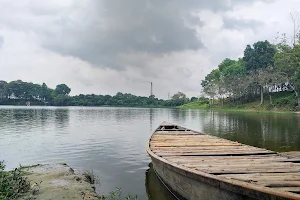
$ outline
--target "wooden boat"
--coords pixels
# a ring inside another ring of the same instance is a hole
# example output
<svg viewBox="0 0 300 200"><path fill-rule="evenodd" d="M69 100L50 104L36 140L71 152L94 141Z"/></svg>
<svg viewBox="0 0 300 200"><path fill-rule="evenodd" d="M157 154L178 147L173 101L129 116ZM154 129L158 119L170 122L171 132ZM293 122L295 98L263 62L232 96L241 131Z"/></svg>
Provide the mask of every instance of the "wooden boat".
<svg viewBox="0 0 300 200"><path fill-rule="evenodd" d="M159 177L172 191L189 200L208 199L228 199L232 200L241 199L266 199L270 200L293 199L300 199L300 159L284 156L275 152L260 148L250 146L204 134L173 124L163 122L155 131L151 137L147 145L147 151L152 160L154 170Z"/></svg>

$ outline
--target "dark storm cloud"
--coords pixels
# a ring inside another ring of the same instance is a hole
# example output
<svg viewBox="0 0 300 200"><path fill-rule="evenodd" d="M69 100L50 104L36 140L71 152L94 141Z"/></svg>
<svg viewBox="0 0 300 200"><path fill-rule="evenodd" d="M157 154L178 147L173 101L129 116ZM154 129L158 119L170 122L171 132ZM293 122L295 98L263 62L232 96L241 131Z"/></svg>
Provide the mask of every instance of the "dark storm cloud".
<svg viewBox="0 0 300 200"><path fill-rule="evenodd" d="M80 15L84 17L75 20L71 18L67 17L60 20L62 28L59 37L56 32L49 36L54 36L44 44L45 46L55 51L74 56L90 62L97 65L105 65L116 68L122 67L118 60L118 55L129 52L144 52L152 54L160 54L189 49L196 50L204 46L192 28L186 26L198 26L202 24L199 19L193 16L186 10L181 10L175 2L171 1L148 1L142 0L122 1L108 0L110 1L90 1L90 8Z"/></svg>
<svg viewBox="0 0 300 200"><path fill-rule="evenodd" d="M97 1L99 0L88 0L83 2L77 0L70 10L69 15L66 15L57 20L58 29L47 31L44 46L52 50L66 55L70 55L92 63L97 66L104 66L116 69L122 69L126 63L121 59L122 55L129 53L146 53L156 55L182 51L187 50L196 50L205 48L200 38L196 34L194 27L201 27L202 23L198 17L191 13L204 9L208 9L216 11L230 9L235 4L249 3L249 0L234 0L230 1L218 0L213 1L205 0L193 0L189 1L175 0L170 1L150 0L133 0L129 1L109 0ZM237 28L242 25L241 21ZM226 25L230 26L230 22ZM246 23L245 26L250 25Z"/></svg>

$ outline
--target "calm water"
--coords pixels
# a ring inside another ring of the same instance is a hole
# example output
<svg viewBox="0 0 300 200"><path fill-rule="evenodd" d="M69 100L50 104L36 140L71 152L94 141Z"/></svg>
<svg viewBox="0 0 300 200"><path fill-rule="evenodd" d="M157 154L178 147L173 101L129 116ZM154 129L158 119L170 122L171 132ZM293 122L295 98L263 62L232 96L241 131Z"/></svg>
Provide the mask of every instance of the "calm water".
<svg viewBox="0 0 300 200"><path fill-rule="evenodd" d="M66 108L44 107L0 107L0 160L5 160L8 168L14 168L20 164L25 165L40 163L57 163L64 162L79 170L92 170L101 178L101 185L97 187L98 192L105 193L113 190L117 187L121 187L124 194L137 194L140 199L149 199L154 200L161 199L174 200L168 191L161 185L150 166L150 160L145 150L146 143L152 132L163 121L169 121L196 130L251 145L278 151L300 151L300 115L286 114L266 114L235 112L225 112L194 110L162 109L122 108L90 108L74 107Z"/></svg>

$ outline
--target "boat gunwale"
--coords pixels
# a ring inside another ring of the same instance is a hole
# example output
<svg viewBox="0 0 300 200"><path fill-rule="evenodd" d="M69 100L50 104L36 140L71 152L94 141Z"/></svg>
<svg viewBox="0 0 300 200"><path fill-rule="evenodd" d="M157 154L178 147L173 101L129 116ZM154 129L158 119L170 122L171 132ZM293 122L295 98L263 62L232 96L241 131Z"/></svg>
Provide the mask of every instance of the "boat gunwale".
<svg viewBox="0 0 300 200"><path fill-rule="evenodd" d="M257 186L253 184L231 179L231 180L225 177L220 177L217 175L211 174L183 166L184 165L174 163L169 161L162 156L158 156L151 150L150 145L152 138L158 130L159 127L163 125L163 122L152 134L148 141L146 146L146 150L150 157L162 163L166 167L170 170L174 171L180 174L196 180L231 192L250 197L256 199L267 198L271 196L276 199L300 199L300 196L291 192L282 191L278 192L274 189L269 188L262 186ZM203 135L207 135L209 134L202 133L191 129L187 129L187 130ZM168 125L172 125L182 127L175 124L170 124ZM213 136L211 136L217 138L219 137ZM279 154L276 155L280 156Z"/></svg>

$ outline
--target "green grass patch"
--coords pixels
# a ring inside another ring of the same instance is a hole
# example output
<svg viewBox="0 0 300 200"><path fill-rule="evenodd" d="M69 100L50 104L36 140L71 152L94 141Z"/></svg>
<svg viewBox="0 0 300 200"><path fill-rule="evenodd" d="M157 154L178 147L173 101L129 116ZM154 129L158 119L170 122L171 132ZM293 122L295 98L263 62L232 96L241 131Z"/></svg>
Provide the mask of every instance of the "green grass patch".
<svg viewBox="0 0 300 200"><path fill-rule="evenodd" d="M252 102L246 103L234 102L236 103L229 103L228 99L225 99L225 103L222 105L219 100L214 100L214 105L209 105L207 102L206 104L200 101L192 102L179 107L178 108L205 109L222 110L239 111L243 111L266 112L295 112L296 110L297 100L295 95L294 92L279 92L277 93L273 93L272 96L272 103L270 100L269 95L266 94L264 97L264 102L261 106L260 103L260 99L258 98Z"/></svg>
<svg viewBox="0 0 300 200"><path fill-rule="evenodd" d="M205 109L209 108L209 102L207 101L195 101L193 102L192 102L185 104L181 106L176 107L178 108L191 109Z"/></svg>

